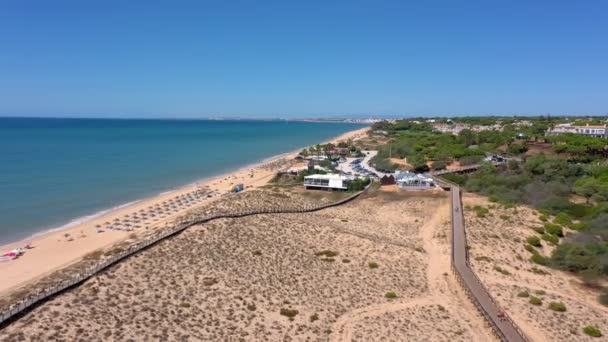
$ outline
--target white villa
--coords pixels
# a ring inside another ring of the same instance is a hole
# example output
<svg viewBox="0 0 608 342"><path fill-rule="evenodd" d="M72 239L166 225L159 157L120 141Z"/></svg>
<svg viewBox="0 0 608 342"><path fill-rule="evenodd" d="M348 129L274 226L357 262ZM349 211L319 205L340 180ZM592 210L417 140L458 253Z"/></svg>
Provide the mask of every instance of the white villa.
<svg viewBox="0 0 608 342"><path fill-rule="evenodd" d="M555 125L553 128L549 128L546 133L547 136L555 136L568 133L584 135L593 137L604 138L608 138L608 127L604 125L602 126L595 126L589 125L581 126L573 125L569 123Z"/></svg>
<svg viewBox="0 0 608 342"><path fill-rule="evenodd" d="M353 180L353 177L336 174L315 174L315 175L304 176L304 185L306 189L319 189L342 190L347 190L349 182Z"/></svg>
<svg viewBox="0 0 608 342"><path fill-rule="evenodd" d="M432 188L435 186L434 182L432 178L428 178L420 174L416 174L411 172L401 172L395 175L395 181L397 185L404 189L421 189Z"/></svg>

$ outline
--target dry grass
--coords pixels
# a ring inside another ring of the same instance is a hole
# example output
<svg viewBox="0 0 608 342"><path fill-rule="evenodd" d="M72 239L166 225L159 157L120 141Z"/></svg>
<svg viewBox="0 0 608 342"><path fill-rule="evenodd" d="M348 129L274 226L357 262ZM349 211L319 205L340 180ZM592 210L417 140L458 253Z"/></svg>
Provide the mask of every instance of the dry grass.
<svg viewBox="0 0 608 342"><path fill-rule="evenodd" d="M580 280L569 274L530 262L531 253L526 248L526 238L530 236L542 236L534 228L543 224L535 210L522 206L506 209L488 201L484 198L467 193L464 199L464 204L469 207L479 205L489 209L489 214L479 218L473 210L465 210L465 219L472 267L498 301L534 341L591 341L591 338L583 334L581 328L589 324L596 324L603 330L608 330L608 308L602 307L597 301L597 293L581 284ZM555 247L543 241L542 247L534 249L547 257ZM567 308L567 312L558 312L548 308L551 302L563 303ZM530 305L530 299L523 293L528 293L540 299L541 305ZM508 221L500 217L510 216ZM493 265L500 265L498 270Z"/></svg>
<svg viewBox="0 0 608 342"><path fill-rule="evenodd" d="M236 219L221 219L191 228L113 267L82 285L43 304L0 332L0 339L53 340L201 340L209 341L240 340L318 340L339 339L343 332L359 339L442 340L468 341L476 334L471 329L471 319L456 313L463 306L457 302L445 302L429 291L436 281L429 282L427 271L429 253L420 252L422 228L435 215L439 205L447 208L445 195L396 196L379 192L342 206L308 214L260 215ZM223 200L189 215L203 215L214 211L275 205L295 206L308 204L311 198L280 188L278 197L274 190L251 191ZM437 256L444 261L449 260L448 221L442 220L437 226L435 237L440 245ZM321 193L315 201L330 201L332 194ZM450 267L445 262L445 269L438 270L442 282ZM399 296L389 300L384 295L391 290ZM367 264L372 261L382 266L371 270ZM326 262L337 257L337 262Z"/></svg>

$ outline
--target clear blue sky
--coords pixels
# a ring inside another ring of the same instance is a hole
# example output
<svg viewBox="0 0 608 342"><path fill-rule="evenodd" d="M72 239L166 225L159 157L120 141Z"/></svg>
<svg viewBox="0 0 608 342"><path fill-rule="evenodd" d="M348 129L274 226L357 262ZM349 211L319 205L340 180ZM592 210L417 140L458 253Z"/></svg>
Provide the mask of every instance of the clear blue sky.
<svg viewBox="0 0 608 342"><path fill-rule="evenodd" d="M453 1L230 1L55 1L0 0L0 116L181 117L232 116L276 117L329 116L367 113L419 115L542 114L608 114L608 1Z"/></svg>

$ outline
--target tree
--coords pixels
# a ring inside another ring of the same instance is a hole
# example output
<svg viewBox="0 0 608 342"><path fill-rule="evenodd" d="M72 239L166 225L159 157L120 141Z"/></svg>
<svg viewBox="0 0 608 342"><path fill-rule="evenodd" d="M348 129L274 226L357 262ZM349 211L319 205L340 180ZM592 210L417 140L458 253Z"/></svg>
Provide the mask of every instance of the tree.
<svg viewBox="0 0 608 342"><path fill-rule="evenodd" d="M586 202L589 203L589 200L592 198L599 200L604 200L608 199L608 184L605 183L594 177L585 177L575 182L574 189L575 193L586 198Z"/></svg>
<svg viewBox="0 0 608 342"><path fill-rule="evenodd" d="M462 140L466 147L467 147L474 144L475 142L475 136L471 130L467 129L463 129L459 134L459 138Z"/></svg>

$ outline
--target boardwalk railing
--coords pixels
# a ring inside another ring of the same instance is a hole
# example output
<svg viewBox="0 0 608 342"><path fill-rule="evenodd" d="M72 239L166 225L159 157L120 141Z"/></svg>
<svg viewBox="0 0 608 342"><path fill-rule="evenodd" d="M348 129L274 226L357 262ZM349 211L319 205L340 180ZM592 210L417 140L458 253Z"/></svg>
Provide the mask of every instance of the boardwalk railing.
<svg viewBox="0 0 608 342"><path fill-rule="evenodd" d="M492 328L494 332L501 341L518 342L522 342L529 341L525 334L500 306L496 301L470 266L465 227L464 226L464 215L462 206L461 191L458 185L441 178L435 177L435 181L442 186L450 188L451 203L452 241L452 251L451 266L458 281L465 290L468 296Z"/></svg>
<svg viewBox="0 0 608 342"><path fill-rule="evenodd" d="M462 167L450 169L439 170L428 172L432 176L438 176L451 173L456 173L470 171L478 169L481 167L481 164L475 164L471 165L463 166Z"/></svg>
<svg viewBox="0 0 608 342"><path fill-rule="evenodd" d="M341 205L353 200L364 192L368 190L372 183L370 183L364 190L338 201L327 204L316 206L312 205L301 208L269 208L251 209L233 212L215 213L199 219L183 222L170 229L164 231L158 235L140 241L136 244L130 246L125 250L113 255L94 266L82 270L71 278L63 281L56 285L39 292L35 293L11 306L8 310L0 313L0 328L26 310L31 308L47 299L76 285L81 283L111 266L130 257L171 236L177 235L189 227L222 218L236 218L262 214L266 214L279 213L283 214L290 213L302 213L318 211L324 209Z"/></svg>

